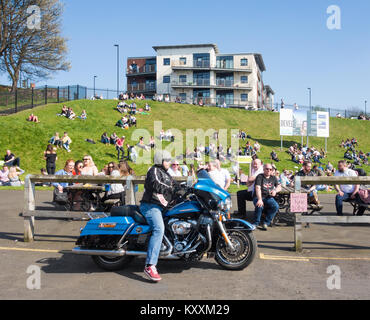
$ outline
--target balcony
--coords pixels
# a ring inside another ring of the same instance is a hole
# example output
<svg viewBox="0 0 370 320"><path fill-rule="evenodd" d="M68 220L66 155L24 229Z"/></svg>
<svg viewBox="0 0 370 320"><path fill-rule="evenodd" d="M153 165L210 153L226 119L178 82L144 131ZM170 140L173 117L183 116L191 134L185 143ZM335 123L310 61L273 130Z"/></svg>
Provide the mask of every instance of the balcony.
<svg viewBox="0 0 370 320"><path fill-rule="evenodd" d="M136 93L139 92L156 92L156 85L155 83L151 84L140 83L136 84L127 84L127 91L130 92Z"/></svg>
<svg viewBox="0 0 370 320"><path fill-rule="evenodd" d="M217 61L216 65L209 62L211 61L187 61L185 64L184 61L178 60L174 60L176 61L172 61L171 66L173 70L205 70L223 72L243 72L252 73L252 69L251 68L243 67L236 68L232 65L222 63L222 61Z"/></svg>
<svg viewBox="0 0 370 320"><path fill-rule="evenodd" d="M140 67L135 69L127 68L127 71L126 76L136 76L145 75L156 74L156 65L146 65L142 67Z"/></svg>
<svg viewBox="0 0 370 320"><path fill-rule="evenodd" d="M212 82L208 79L194 79L186 81L174 80L171 83L171 84L173 88L207 88L220 89L243 90L252 90L252 87L249 86L248 83L235 82L234 80L217 79L214 83Z"/></svg>

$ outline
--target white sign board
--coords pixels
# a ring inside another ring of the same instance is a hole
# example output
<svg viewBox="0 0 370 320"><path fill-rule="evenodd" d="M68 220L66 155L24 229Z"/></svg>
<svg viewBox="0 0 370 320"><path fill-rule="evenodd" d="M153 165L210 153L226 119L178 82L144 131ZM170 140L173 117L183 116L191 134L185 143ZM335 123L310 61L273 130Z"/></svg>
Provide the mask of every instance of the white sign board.
<svg viewBox="0 0 370 320"><path fill-rule="evenodd" d="M328 138L329 136L329 113L327 112L319 112L318 110L317 115L317 137L324 137Z"/></svg>
<svg viewBox="0 0 370 320"><path fill-rule="evenodd" d="M280 112L280 136L292 136L293 134L293 110L291 109L281 109Z"/></svg>

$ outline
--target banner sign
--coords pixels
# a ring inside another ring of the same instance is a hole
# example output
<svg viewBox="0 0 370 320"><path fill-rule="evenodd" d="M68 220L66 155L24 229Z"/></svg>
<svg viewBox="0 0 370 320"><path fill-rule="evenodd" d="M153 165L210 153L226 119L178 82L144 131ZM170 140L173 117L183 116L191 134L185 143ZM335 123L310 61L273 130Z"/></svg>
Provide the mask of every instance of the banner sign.
<svg viewBox="0 0 370 320"><path fill-rule="evenodd" d="M328 138L329 136L329 113L327 112L317 112L317 137L324 137Z"/></svg>
<svg viewBox="0 0 370 320"><path fill-rule="evenodd" d="M281 109L280 114L280 136L308 136L307 135L314 137L329 137L329 112L315 111L313 112L301 110Z"/></svg>
<svg viewBox="0 0 370 320"><path fill-rule="evenodd" d="M290 196L290 211L293 213L302 213L307 212L307 193L291 193Z"/></svg>
<svg viewBox="0 0 370 320"><path fill-rule="evenodd" d="M292 136L293 134L293 110L291 109L281 109L280 114L280 135L283 136Z"/></svg>

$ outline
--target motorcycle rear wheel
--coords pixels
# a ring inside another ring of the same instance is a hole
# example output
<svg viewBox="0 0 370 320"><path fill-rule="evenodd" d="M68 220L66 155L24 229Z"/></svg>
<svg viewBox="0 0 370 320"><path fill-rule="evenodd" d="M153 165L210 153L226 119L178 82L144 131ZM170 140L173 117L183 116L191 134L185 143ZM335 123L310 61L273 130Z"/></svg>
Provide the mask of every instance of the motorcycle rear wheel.
<svg viewBox="0 0 370 320"><path fill-rule="evenodd" d="M244 230L228 230L228 236L231 241L236 249L234 253L230 250L222 236L219 237L216 244L216 248L215 259L218 264L224 268L230 270L241 270L247 267L254 259L257 249L257 242L252 232Z"/></svg>
<svg viewBox="0 0 370 320"><path fill-rule="evenodd" d="M101 268L108 271L115 271L120 270L126 267L134 258L134 256L111 257L106 256L91 256L93 261Z"/></svg>

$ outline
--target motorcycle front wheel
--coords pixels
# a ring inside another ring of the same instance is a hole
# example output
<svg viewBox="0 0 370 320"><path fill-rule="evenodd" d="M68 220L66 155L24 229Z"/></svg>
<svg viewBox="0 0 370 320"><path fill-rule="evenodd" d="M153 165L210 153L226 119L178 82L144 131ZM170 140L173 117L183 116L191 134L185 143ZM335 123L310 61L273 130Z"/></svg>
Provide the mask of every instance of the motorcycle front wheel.
<svg viewBox="0 0 370 320"><path fill-rule="evenodd" d="M127 266L127 264L131 262L135 256L110 257L106 256L97 256L93 255L95 256L91 256L94 262L101 268L108 271L115 271L120 270Z"/></svg>
<svg viewBox="0 0 370 320"><path fill-rule="evenodd" d="M241 270L247 267L253 260L255 256L257 249L257 242L252 232L245 230L228 230L228 236L233 245L235 249L234 251L229 248L226 243L222 236L219 237L216 244L215 261L221 266L226 269L233 270Z"/></svg>

